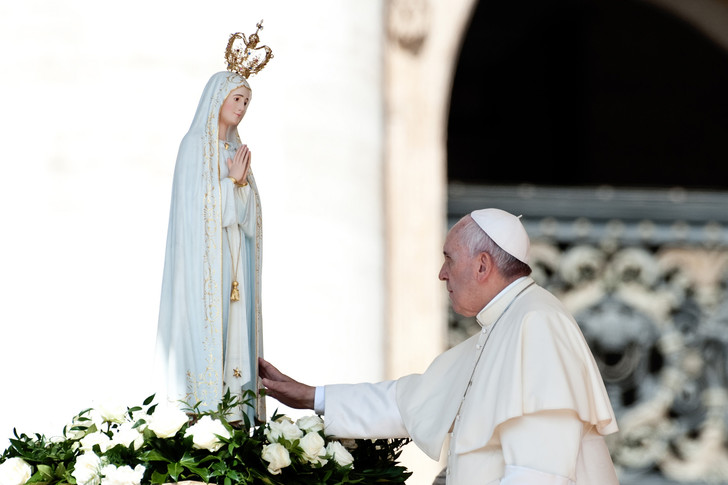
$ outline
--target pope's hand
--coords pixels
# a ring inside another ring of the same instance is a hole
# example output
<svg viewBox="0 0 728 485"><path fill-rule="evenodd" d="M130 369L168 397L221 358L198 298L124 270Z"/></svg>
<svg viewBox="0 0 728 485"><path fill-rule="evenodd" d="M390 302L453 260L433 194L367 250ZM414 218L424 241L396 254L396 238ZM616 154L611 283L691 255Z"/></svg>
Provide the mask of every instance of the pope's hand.
<svg viewBox="0 0 728 485"><path fill-rule="evenodd" d="M268 395L278 400L282 403L294 409L314 409L315 387L298 382L284 374L271 364L263 359L259 357L259 374Z"/></svg>

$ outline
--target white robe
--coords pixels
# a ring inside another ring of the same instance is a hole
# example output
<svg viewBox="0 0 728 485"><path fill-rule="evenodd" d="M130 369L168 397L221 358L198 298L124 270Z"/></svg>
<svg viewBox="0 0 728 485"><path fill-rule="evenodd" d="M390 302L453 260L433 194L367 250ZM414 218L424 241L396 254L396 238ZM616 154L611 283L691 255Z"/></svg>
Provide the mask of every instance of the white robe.
<svg viewBox="0 0 728 485"><path fill-rule="evenodd" d="M448 455L448 485L489 484L618 485L618 480L603 436L618 431L615 417L595 361L577 324L558 300L528 278L522 278L507 288L477 315L483 331L437 357L424 374L415 374L384 383L325 386L326 432L335 436L353 438L388 438L408 436L430 457L438 459L446 436L451 433Z"/></svg>
<svg viewBox="0 0 728 485"><path fill-rule="evenodd" d="M262 355L261 278L262 222L259 197L252 172L248 173L246 187L236 187L228 177L227 161L241 144L237 132L226 142L218 140L218 122L220 107L231 91L248 83L239 75L221 71L211 77L204 90L190 128L180 144L174 175L158 327L155 363L158 396L173 401L181 400L193 405L199 402L201 410L215 409L228 388L236 396L249 389L257 392L257 357ZM265 416L262 399L258 399L256 413L250 408L240 409L252 417L254 413L260 418ZM240 302L230 302L232 280L239 282ZM229 420L241 419L242 414L238 413Z"/></svg>

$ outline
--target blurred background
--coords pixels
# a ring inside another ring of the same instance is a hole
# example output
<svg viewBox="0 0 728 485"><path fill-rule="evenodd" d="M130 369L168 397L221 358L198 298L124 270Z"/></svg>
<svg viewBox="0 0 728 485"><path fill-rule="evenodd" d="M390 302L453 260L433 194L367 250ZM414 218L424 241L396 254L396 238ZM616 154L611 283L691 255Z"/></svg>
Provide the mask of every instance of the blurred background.
<svg viewBox="0 0 728 485"><path fill-rule="evenodd" d="M262 18L261 43L272 47L275 58L251 80L253 101L238 131L252 151L264 218L263 307L266 357L286 373L309 384L381 380L423 370L435 355L471 334L474 322L451 315L438 274L445 231L461 216L476 208L499 207L522 215L533 241L534 277L562 298L576 315L602 369L621 427L609 443L623 483L728 483L726 322L728 191L728 2L724 0L573 0L504 2L483 0L225 1L127 1L122 5L76 0L11 0L0 3L0 135L5 171L0 180L0 259L1 382L0 439L17 431L55 435L78 412L110 396L136 405L151 393L151 372L172 179L177 151L208 77L225 68L224 50L231 32L251 33ZM409 446L403 460L415 473L409 483L428 484L443 466ZM269 408L297 414L270 401Z"/></svg>

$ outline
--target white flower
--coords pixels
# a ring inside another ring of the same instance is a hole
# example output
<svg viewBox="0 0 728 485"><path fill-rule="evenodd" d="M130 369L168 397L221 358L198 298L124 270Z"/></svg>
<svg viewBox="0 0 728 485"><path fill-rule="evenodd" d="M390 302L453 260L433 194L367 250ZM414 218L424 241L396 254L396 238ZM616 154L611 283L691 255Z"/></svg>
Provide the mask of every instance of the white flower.
<svg viewBox="0 0 728 485"><path fill-rule="evenodd" d="M132 428L135 423L126 422L121 425L112 438L110 447L120 444L129 449L133 443L134 449L137 450L141 448L144 442L144 438L138 429Z"/></svg>
<svg viewBox="0 0 728 485"><path fill-rule="evenodd" d="M111 399L107 399L99 405L96 410L97 410L104 422L119 423L123 423L125 420L127 412L126 406L115 400Z"/></svg>
<svg viewBox="0 0 728 485"><path fill-rule="evenodd" d="M0 464L0 484L5 485L24 485L32 475L32 467L21 458L13 457Z"/></svg>
<svg viewBox="0 0 728 485"><path fill-rule="evenodd" d="M229 432L224 426L221 421L212 419L209 415L205 415L196 423L185 431L185 437L189 436L193 436L193 447L197 449L204 449L215 452L224 445L216 435L229 438L230 436Z"/></svg>
<svg viewBox="0 0 728 485"><path fill-rule="evenodd" d="M324 440L318 432L309 432L300 440L299 445L303 451L303 457L309 462L313 464L319 463L323 466L329 461L325 459L326 453L325 444Z"/></svg>
<svg viewBox="0 0 728 485"><path fill-rule="evenodd" d="M163 406L157 408L151 417L151 421L148 426L158 438L169 438L174 436L188 421L187 414L175 406L171 405Z"/></svg>
<svg viewBox="0 0 728 485"><path fill-rule="evenodd" d="M93 451L94 445L99 445L100 451L102 453L106 452L112 445L109 436L102 432L98 432L91 433L87 435L80 440L81 448L84 452L88 452Z"/></svg>
<svg viewBox="0 0 728 485"><path fill-rule="evenodd" d="M93 453L84 453L77 458L75 464L73 472L71 474L76 479L77 485L100 485L101 480L99 474L100 462L100 458Z"/></svg>
<svg viewBox="0 0 728 485"><path fill-rule="evenodd" d="M332 441L328 443L326 449L327 455L332 458L339 465L343 467L353 464L354 458L339 441Z"/></svg>
<svg viewBox="0 0 728 485"><path fill-rule="evenodd" d="M101 485L140 485L142 479L145 471L145 467L141 465L137 465L134 469L127 465L117 467L113 465L109 465L102 468L101 473L105 476L101 481Z"/></svg>
<svg viewBox="0 0 728 485"><path fill-rule="evenodd" d="M101 429L105 422L105 421L98 409L91 409L88 413L88 418L91 420L87 423L91 426L95 425L96 429Z"/></svg>
<svg viewBox="0 0 728 485"><path fill-rule="evenodd" d="M261 457L269 463L267 470L274 475L281 473L281 469L292 464L288 450L282 445L278 443L272 443L274 444L265 445L262 450Z"/></svg>
<svg viewBox="0 0 728 485"><path fill-rule="evenodd" d="M323 431L324 427L324 423L320 416L312 415L299 418L296 422L296 424L299 428L305 432Z"/></svg>
<svg viewBox="0 0 728 485"><path fill-rule="evenodd" d="M282 420L270 422L264 433L265 435L271 443L277 442L281 437L291 442L298 439L300 439L303 435L303 431L290 420Z"/></svg>

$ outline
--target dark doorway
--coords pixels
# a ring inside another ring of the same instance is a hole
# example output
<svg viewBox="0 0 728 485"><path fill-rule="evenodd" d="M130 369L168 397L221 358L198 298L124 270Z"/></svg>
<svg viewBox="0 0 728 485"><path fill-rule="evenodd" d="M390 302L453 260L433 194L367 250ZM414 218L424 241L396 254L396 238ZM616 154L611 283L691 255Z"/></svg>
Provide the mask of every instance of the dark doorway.
<svg viewBox="0 0 728 485"><path fill-rule="evenodd" d="M462 47L453 87L448 130L448 180L471 184L529 184L559 186L683 187L689 189L727 189L728 181L728 53L688 23L646 2L630 0L536 0L504 1L483 0L477 5Z"/></svg>

